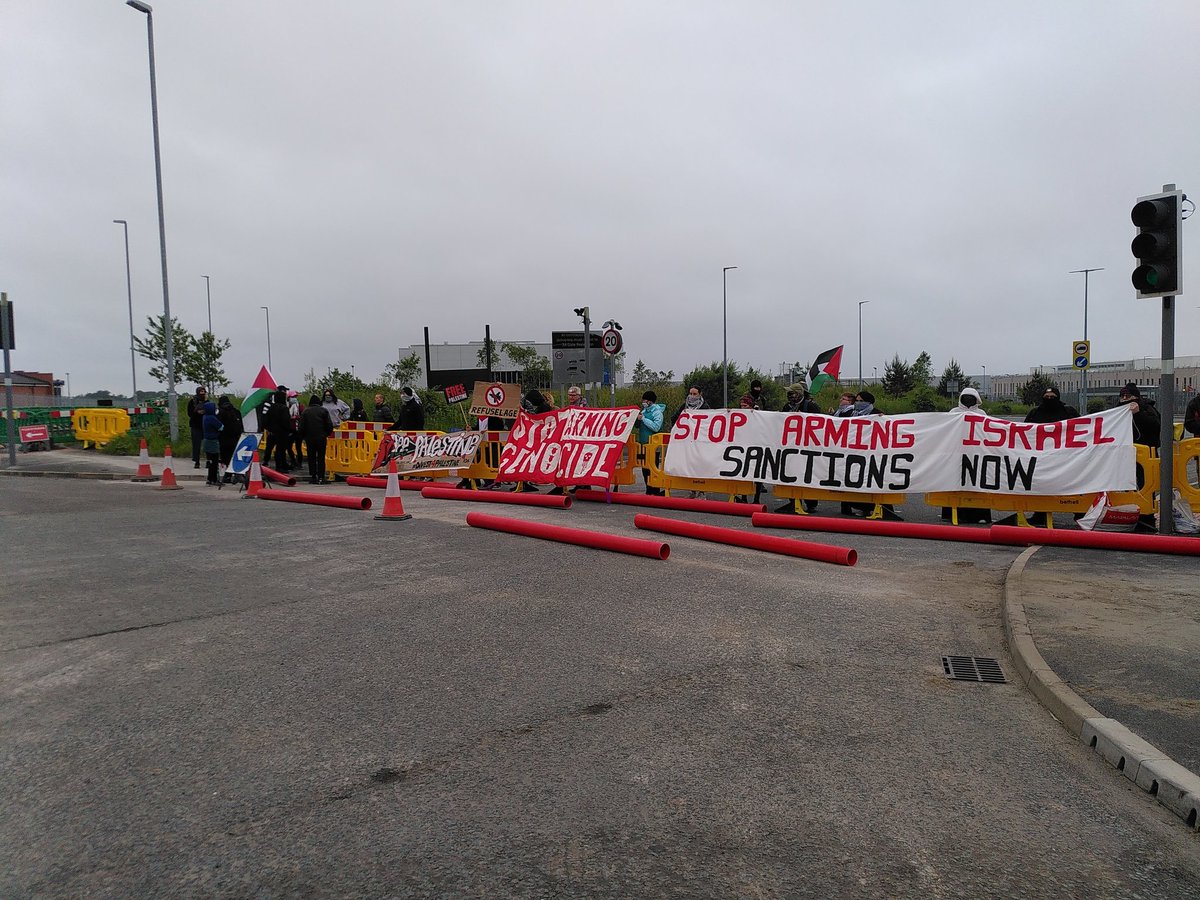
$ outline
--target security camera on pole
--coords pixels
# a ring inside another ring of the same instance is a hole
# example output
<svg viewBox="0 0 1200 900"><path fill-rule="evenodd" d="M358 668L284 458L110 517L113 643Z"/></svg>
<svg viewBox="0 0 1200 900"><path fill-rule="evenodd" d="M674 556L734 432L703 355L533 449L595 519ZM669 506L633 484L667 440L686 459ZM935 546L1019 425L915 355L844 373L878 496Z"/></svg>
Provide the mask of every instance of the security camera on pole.
<svg viewBox="0 0 1200 900"><path fill-rule="evenodd" d="M591 384L591 367L590 363L591 355L590 324L590 307L586 306L579 308L575 308L574 313L582 318L584 326L584 365L585 379L584 392L587 397ZM596 400L595 396L590 396L588 401L595 405Z"/></svg>

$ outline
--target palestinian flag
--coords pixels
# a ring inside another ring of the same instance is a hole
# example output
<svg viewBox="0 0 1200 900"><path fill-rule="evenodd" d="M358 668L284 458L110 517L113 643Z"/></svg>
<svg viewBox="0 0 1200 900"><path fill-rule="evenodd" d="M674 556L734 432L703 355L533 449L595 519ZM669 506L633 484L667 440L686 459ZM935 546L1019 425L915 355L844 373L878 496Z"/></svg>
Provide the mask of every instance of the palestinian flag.
<svg viewBox="0 0 1200 900"><path fill-rule="evenodd" d="M251 385L251 390L241 404L240 410L243 420L243 430L248 433L258 433L260 430L257 418L257 408L273 393L277 386L276 381L264 365Z"/></svg>
<svg viewBox="0 0 1200 900"><path fill-rule="evenodd" d="M828 381L837 381L839 377L842 353L844 345L820 353L808 369L805 378L807 387L810 394L816 394Z"/></svg>

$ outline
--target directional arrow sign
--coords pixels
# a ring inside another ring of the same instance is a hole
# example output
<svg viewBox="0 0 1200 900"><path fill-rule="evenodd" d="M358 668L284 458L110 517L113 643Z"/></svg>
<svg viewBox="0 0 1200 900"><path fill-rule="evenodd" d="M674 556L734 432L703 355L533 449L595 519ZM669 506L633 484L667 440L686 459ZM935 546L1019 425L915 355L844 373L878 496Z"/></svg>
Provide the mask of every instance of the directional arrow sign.
<svg viewBox="0 0 1200 900"><path fill-rule="evenodd" d="M252 433L247 433L241 438L235 448L231 459L230 470L233 474L241 474L249 470L253 454L259 447L259 435Z"/></svg>

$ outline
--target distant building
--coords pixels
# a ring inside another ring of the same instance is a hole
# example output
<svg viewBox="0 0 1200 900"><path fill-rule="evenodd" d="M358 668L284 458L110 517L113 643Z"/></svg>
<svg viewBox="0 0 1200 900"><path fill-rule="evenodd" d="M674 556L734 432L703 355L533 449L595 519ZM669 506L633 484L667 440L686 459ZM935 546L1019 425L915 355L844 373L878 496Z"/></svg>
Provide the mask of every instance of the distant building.
<svg viewBox="0 0 1200 900"><path fill-rule="evenodd" d="M1115 405L1120 390L1126 383L1135 382L1148 398L1156 397L1162 372L1160 358L1142 357L1129 360L1093 362L1088 371L1088 401L1099 398ZM1077 405L1081 389L1081 371L1067 365L1032 367L1027 374L1009 374L990 377L990 398L998 400L1019 401L1022 388L1034 374L1042 374L1055 383L1066 401ZM1177 411L1181 411L1200 388L1200 356L1177 356L1174 361L1174 368Z"/></svg>
<svg viewBox="0 0 1200 900"><path fill-rule="evenodd" d="M52 400L59 395L59 389L52 373L40 372L12 371L14 406L38 406L53 405Z"/></svg>
<svg viewBox="0 0 1200 900"><path fill-rule="evenodd" d="M452 371L457 372L485 368L479 361L479 355L484 347L484 341L471 341L464 343L430 343L430 368L435 371ZM551 343L519 340L511 341L493 340L492 370L497 381L525 384L524 374L521 368L501 351L500 344L505 343L532 349L552 363L553 359ZM399 348L399 358L403 359L415 354L421 362L417 386L427 389L425 349L424 343ZM617 387L624 386L624 372L616 372ZM593 374L598 384L601 379L601 372L597 371ZM537 387L545 385L527 385Z"/></svg>

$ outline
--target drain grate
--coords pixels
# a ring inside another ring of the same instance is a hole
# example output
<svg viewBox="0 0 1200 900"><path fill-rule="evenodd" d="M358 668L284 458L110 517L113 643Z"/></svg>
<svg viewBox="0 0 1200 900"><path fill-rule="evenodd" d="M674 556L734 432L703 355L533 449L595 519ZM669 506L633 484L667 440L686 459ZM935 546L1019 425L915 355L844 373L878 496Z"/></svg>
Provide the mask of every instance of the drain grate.
<svg viewBox="0 0 1200 900"><path fill-rule="evenodd" d="M1007 680L997 660L993 658L989 658L966 656L942 656L942 662L945 673L949 679L988 683L1006 683Z"/></svg>

